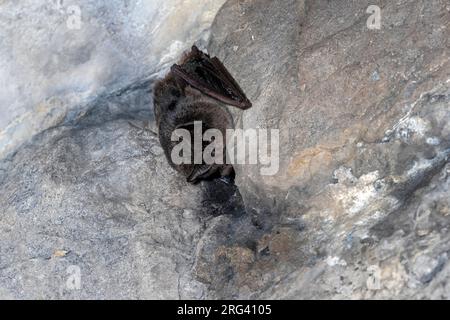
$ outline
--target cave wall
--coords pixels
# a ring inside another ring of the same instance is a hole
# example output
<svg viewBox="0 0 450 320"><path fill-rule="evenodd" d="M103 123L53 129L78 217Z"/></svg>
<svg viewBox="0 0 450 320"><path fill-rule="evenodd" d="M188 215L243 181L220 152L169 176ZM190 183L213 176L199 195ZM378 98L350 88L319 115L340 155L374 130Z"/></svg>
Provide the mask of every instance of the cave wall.
<svg viewBox="0 0 450 320"><path fill-rule="evenodd" d="M20 1L9 0L0 2L0 117L0 159L12 153L19 146L41 131L61 123L75 120L86 111L86 105L101 95L113 92L143 78L151 78L171 65L184 50L190 47L194 41L205 43L211 23L224 0L210 1L155 0L129 1L112 0L107 1L89 0L76 1L70 0Z"/></svg>

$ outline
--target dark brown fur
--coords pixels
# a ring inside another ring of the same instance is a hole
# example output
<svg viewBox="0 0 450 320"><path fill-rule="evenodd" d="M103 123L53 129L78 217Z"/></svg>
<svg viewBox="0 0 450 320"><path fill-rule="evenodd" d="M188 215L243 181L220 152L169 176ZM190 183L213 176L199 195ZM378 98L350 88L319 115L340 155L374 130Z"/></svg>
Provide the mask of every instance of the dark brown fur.
<svg viewBox="0 0 450 320"><path fill-rule="evenodd" d="M222 176L227 176L233 173L232 165L183 164L179 165L174 164L171 158L171 153L174 146L180 142L171 142L172 132L177 128L187 128L195 121L202 121L205 130L214 128L222 132L223 137L226 137L226 129L233 128L233 120L225 105L230 104L243 109L249 108L251 104L235 81L217 58L212 58L200 51L194 46L191 51L183 56L178 65L174 65L166 77L155 84L154 93L154 110L159 132L160 143L171 166L186 176L188 182L195 183L201 180Z"/></svg>

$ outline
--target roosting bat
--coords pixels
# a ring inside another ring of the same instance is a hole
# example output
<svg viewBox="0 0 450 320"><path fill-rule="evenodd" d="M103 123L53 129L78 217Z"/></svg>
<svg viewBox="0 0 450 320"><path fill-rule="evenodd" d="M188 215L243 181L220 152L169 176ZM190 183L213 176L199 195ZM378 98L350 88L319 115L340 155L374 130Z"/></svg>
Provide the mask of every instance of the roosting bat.
<svg viewBox="0 0 450 320"><path fill-rule="evenodd" d="M218 129L226 138L226 129L233 128L233 120L225 105L230 105L245 110L251 107L251 103L237 83L217 57L211 57L193 46L191 51L183 56L179 64L174 64L166 77L155 84L154 93L154 110L159 133L159 139L167 159L172 167L186 176L189 183L196 183L203 180L232 175L234 171L231 164L207 164L203 162L199 164L176 164L171 159L172 150L179 142L171 140L172 132L179 128L185 129L192 133L195 121L202 121L202 132L211 129ZM223 154L226 155L225 140Z"/></svg>

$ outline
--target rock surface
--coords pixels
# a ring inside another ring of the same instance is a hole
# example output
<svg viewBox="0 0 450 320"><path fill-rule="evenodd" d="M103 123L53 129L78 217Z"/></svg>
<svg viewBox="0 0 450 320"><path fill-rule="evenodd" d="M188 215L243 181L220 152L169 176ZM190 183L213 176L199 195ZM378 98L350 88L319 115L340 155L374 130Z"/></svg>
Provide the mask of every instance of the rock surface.
<svg viewBox="0 0 450 320"><path fill-rule="evenodd" d="M253 103L253 108L243 113L232 110L241 128L278 128L280 132L280 172L273 176L261 176L260 166L237 166L237 182L249 214L266 224L267 232L258 240L252 259L228 260L235 273L230 281L236 284L231 291L218 290L220 296L247 298L449 298L448 230L449 190L448 165L450 153L450 72L449 49L450 7L447 1L381 1L381 30L368 30L366 10L374 1L286 1L228 1L215 20L209 49L225 62ZM243 260L250 261L245 272L239 272ZM247 249L235 246L227 252Z"/></svg>
<svg viewBox="0 0 450 320"><path fill-rule="evenodd" d="M97 95L92 101L74 108L74 117L65 117L0 162L0 202L3 210L0 220L0 298L304 298L450 298L450 232L450 69L449 48L450 8L447 1L380 1L382 23L380 31L367 29L369 1L321 0L310 1L228 0L213 23L209 52L223 60L254 104L245 113L231 108L238 127L280 129L280 171L276 176L261 176L260 166L236 166L238 189L221 181L191 186L167 165L156 138L149 90L151 80L146 76L128 86L114 82L120 89Z"/></svg>
<svg viewBox="0 0 450 320"><path fill-rule="evenodd" d="M226 185L219 181L197 186L188 185L168 164L152 127L151 101L148 82L144 82L98 99L88 107L87 114L72 125L60 126L44 131L11 157L3 161L0 174L2 213L0 221L0 297L27 299L179 299L197 299L206 296L205 286L191 275L197 249L208 234L214 216L224 215L238 219L244 212L239 194L235 187Z"/></svg>
<svg viewBox="0 0 450 320"><path fill-rule="evenodd" d="M195 41L205 43L213 18L225 0L206 1L164 0L66 0L24 1L7 0L0 2L0 108L0 158L12 152L35 134L66 120L72 120L85 112L87 103L96 99L99 95L113 92L143 78L148 78L154 73L163 70L177 59L179 55Z"/></svg>

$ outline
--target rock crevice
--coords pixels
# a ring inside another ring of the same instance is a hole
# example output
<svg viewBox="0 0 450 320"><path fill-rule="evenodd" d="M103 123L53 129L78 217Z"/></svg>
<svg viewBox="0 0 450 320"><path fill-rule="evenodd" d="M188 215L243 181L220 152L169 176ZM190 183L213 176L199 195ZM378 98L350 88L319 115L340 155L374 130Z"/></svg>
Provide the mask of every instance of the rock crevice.
<svg viewBox="0 0 450 320"><path fill-rule="evenodd" d="M254 1L228 0L218 13L212 27L208 51L222 60L254 104L246 112L230 108L238 128L280 129L280 171L274 176L261 175L261 166L235 166L237 188L217 181L191 186L167 164L157 138L151 105L150 78L146 77L101 96L65 115L57 125L45 130L0 163L0 203L4 204L0 222L0 296L18 298L229 298L297 299L424 298L449 299L450 157L450 71L449 47L450 9L446 0L379 1L382 21L380 30L367 29L369 1L311 0ZM73 271L81 277L80 288L67 283Z"/></svg>

